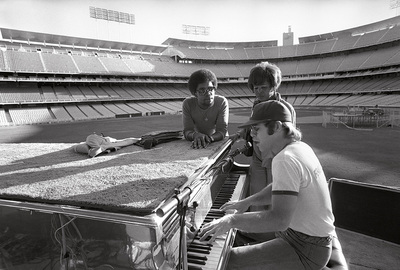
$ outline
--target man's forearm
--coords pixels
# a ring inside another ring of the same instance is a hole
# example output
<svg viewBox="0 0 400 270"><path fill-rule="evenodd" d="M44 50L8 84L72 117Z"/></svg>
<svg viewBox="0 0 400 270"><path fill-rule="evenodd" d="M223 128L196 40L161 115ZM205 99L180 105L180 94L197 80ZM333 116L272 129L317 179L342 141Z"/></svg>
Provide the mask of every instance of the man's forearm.
<svg viewBox="0 0 400 270"><path fill-rule="evenodd" d="M235 214L231 216L230 221L230 226L239 230L251 233L259 233L272 232L286 230L287 227L279 218L275 217L273 211L266 210L268 211L252 212L248 212L241 214Z"/></svg>
<svg viewBox="0 0 400 270"><path fill-rule="evenodd" d="M213 141L219 141L223 139L224 137L224 135L220 132L216 131L218 132L213 133L215 134L210 135L211 138L209 138Z"/></svg>
<svg viewBox="0 0 400 270"><path fill-rule="evenodd" d="M250 196L242 200L243 201L250 206L270 205L271 203L272 190L272 186L271 184L269 185L257 193Z"/></svg>
<svg viewBox="0 0 400 270"><path fill-rule="evenodd" d="M184 131L184 135L185 139L189 141L193 141L195 133L197 132L193 130L186 130L188 131Z"/></svg>

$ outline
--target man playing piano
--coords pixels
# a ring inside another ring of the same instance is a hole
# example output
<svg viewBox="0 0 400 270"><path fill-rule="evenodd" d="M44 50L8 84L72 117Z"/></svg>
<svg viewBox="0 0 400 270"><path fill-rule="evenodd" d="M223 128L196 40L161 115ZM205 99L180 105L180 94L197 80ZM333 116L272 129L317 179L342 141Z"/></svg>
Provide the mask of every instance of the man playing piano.
<svg viewBox="0 0 400 270"><path fill-rule="evenodd" d="M328 187L324 173L320 163L312 149L305 143L301 141L302 133L293 126L291 113L285 105L278 101L267 101L256 105L248 122L244 123L239 127L251 127L251 134L253 141L260 149L262 160L272 158L272 168L273 182L259 192L242 200L225 204L221 209L235 212L204 225L200 232L201 241L205 241L211 235L211 240L233 228L246 232L255 233L261 233L274 232L275 236L269 240L251 245L234 247L230 254L228 269L322 269L327 263L332 253L332 240L335 235L334 219ZM271 205L267 210L255 212L245 212L251 205Z"/></svg>

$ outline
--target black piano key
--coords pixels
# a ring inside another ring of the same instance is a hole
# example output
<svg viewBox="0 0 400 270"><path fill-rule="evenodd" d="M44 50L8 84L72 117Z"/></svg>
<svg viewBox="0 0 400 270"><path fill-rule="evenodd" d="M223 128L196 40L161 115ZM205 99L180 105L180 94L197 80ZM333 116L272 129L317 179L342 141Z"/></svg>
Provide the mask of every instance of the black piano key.
<svg viewBox="0 0 400 270"><path fill-rule="evenodd" d="M212 249L204 249L198 248L191 247L187 248L188 253L189 252L193 252L202 254L206 254L206 255L210 254L210 250Z"/></svg>
<svg viewBox="0 0 400 270"><path fill-rule="evenodd" d="M231 194L234 189L233 187L231 188L226 188L224 189L219 191L219 196L222 197L227 196L231 196Z"/></svg>
<svg viewBox="0 0 400 270"><path fill-rule="evenodd" d="M229 197L225 197L227 198L221 198L217 200L214 201L214 203L217 203L224 202L228 201Z"/></svg>
<svg viewBox="0 0 400 270"><path fill-rule="evenodd" d="M225 215L225 212L212 212L214 213L210 213L206 216L209 217L221 217Z"/></svg>
<svg viewBox="0 0 400 270"><path fill-rule="evenodd" d="M196 246L196 244L200 246L210 246L211 248L212 244L202 241L197 240L199 239L194 239L191 243L191 244L195 244ZM195 236L198 238L199 238L199 236Z"/></svg>
<svg viewBox="0 0 400 270"><path fill-rule="evenodd" d="M211 235L209 236L203 240L205 241L203 242L209 242L207 241L211 240L212 236ZM201 238L199 236L195 236L195 238L194 239L199 241L200 243L199 239ZM212 246L212 244L209 245Z"/></svg>
<svg viewBox="0 0 400 270"><path fill-rule="evenodd" d="M229 197L226 198L214 201L214 204L225 203L229 201Z"/></svg>
<svg viewBox="0 0 400 270"><path fill-rule="evenodd" d="M194 244L192 242L188 248L188 250L192 250L197 252L206 253L210 251L211 250L211 246L206 244Z"/></svg>
<svg viewBox="0 0 400 270"><path fill-rule="evenodd" d="M211 215L225 215L225 211L224 211L220 209L210 209L212 210L208 213Z"/></svg>
<svg viewBox="0 0 400 270"><path fill-rule="evenodd" d="M226 198L214 201L214 204L225 203L229 201L230 197L228 197Z"/></svg>
<svg viewBox="0 0 400 270"><path fill-rule="evenodd" d="M211 250L210 244L209 244L202 242L196 241L194 241L190 243L190 247L201 249L207 250Z"/></svg>
<svg viewBox="0 0 400 270"><path fill-rule="evenodd" d="M214 208L212 208L217 210L221 208L225 203L225 202L221 203L218 203L214 204Z"/></svg>
<svg viewBox="0 0 400 270"><path fill-rule="evenodd" d="M219 214L215 213L212 213L208 215L207 214L207 218L219 218L224 216L224 214L218 213Z"/></svg>
<svg viewBox="0 0 400 270"><path fill-rule="evenodd" d="M188 263L198 264L201 265L205 265L206 263L207 262L203 260L190 258L188 256L187 262L188 260Z"/></svg>
<svg viewBox="0 0 400 270"><path fill-rule="evenodd" d="M225 188L219 191L219 196L223 197L224 196L228 196L232 195L230 193L235 189L233 188Z"/></svg>
<svg viewBox="0 0 400 270"><path fill-rule="evenodd" d="M188 258L195 260L207 261L207 256L197 254L190 252L187 253L188 259L190 259Z"/></svg>
<svg viewBox="0 0 400 270"><path fill-rule="evenodd" d="M214 207L214 209L220 209L222 205L223 205L228 201L221 201L223 202L218 202L213 205Z"/></svg>
<svg viewBox="0 0 400 270"><path fill-rule="evenodd" d="M188 270L203 270L203 268L197 265L195 265L188 263Z"/></svg>

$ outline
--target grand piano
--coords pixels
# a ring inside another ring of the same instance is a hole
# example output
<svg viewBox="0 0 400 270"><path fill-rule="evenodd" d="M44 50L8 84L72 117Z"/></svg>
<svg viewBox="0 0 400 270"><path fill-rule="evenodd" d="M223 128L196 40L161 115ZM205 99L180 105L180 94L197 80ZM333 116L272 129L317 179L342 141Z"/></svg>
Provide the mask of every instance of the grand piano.
<svg viewBox="0 0 400 270"><path fill-rule="evenodd" d="M218 208L225 202L242 198L246 194L248 166L236 163L233 158L243 149L232 149L233 142L229 139L211 144L207 149L197 150L190 149L190 143L183 140L169 142L147 150L134 146L92 159L74 156L67 145L63 145L60 149L47 152L41 144L41 150L25 148L33 153L31 159L20 160L17 158L8 164L1 164L0 203L0 269L225 269L235 234L234 229L219 237L211 244L200 242L196 234L203 224L225 214ZM146 189L135 186L137 194L131 192L132 183L128 178L122 182L112 178L112 171L107 175L91 180L88 168L114 169L116 165L118 170L127 170L126 176L142 181L147 170L157 171L154 181L148 180ZM63 192L63 183L71 184L71 180L82 185L80 194L70 194L72 189ZM63 168L65 175L49 176L49 166L56 171L61 170L57 167L68 162L67 170ZM104 179L116 181L116 186L123 188L100 188ZM38 175L44 167L41 181L32 181L29 175ZM135 198L147 197L142 194L148 191L152 200L137 200L134 205ZM151 191L158 188L164 191L156 198ZM164 173L171 176L158 181L157 175ZM180 169L185 170L185 177L178 173ZM124 197L123 202L118 202L119 197ZM129 172L131 167L138 171ZM120 196L127 192L130 196ZM97 189L90 193L91 188ZM68 178L65 182L61 178Z"/></svg>

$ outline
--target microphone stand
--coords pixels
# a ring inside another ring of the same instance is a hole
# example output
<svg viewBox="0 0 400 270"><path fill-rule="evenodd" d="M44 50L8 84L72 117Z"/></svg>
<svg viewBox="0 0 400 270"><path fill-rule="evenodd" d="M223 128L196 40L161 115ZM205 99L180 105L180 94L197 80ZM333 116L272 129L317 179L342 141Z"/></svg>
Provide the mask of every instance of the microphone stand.
<svg viewBox="0 0 400 270"><path fill-rule="evenodd" d="M188 186L182 190L175 190L175 194L170 202L157 210L156 212L157 216L162 217L167 213L176 207L176 210L179 216L180 231L179 248L179 255L178 270L187 270L188 268L187 262L186 239L186 213L188 209L188 204L190 196L192 191Z"/></svg>
<svg viewBox="0 0 400 270"><path fill-rule="evenodd" d="M251 142L247 142L242 148L238 148L229 154L228 155L227 157L222 160L212 168L215 169L220 169L222 173L227 173L232 169L234 161L234 157L240 154L242 154L250 148L252 147L252 146Z"/></svg>

